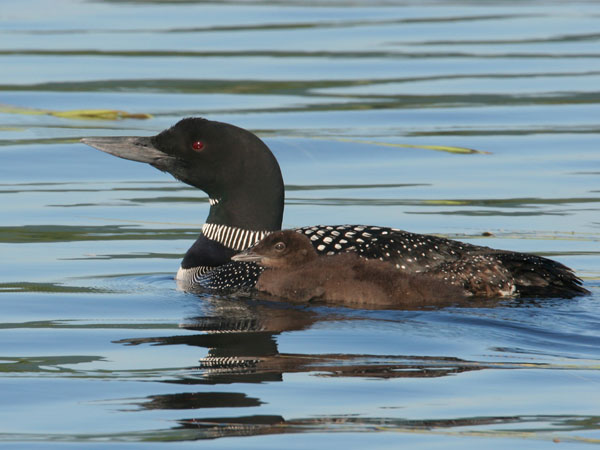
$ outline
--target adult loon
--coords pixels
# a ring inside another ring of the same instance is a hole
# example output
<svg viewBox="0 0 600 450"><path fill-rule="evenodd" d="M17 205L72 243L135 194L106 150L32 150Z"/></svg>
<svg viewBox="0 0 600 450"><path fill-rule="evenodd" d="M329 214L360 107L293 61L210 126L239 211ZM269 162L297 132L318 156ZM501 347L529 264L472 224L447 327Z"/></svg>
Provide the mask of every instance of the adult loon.
<svg viewBox="0 0 600 450"><path fill-rule="evenodd" d="M392 307L408 307L445 304L462 300L474 295L466 290L460 280L449 281L444 273L411 273L398 271L393 264L375 259L360 258L356 252L348 252L319 256L307 236L292 230L272 232L254 246L232 257L233 261L253 261L266 268L256 283L256 289L292 302L303 304L315 301L347 306ZM512 287L509 279L503 279L507 287Z"/></svg>
<svg viewBox="0 0 600 450"><path fill-rule="evenodd" d="M279 165L269 148L253 133L230 124L199 118L185 118L170 128L152 137L93 137L81 139L83 143L121 158L147 163L208 194L210 206L209 214L198 238L185 254L176 278L183 290L241 288L254 287L263 268L252 262L230 262L231 257L254 244L271 232L281 229L284 204L284 187ZM488 286L489 296L497 296L504 284L494 285L495 281L478 273L470 273L473 258L485 258L493 263L499 271L509 273L514 290L503 294L530 297L570 297L588 293L571 269L555 261L535 255L494 249L428 235L416 234L393 228L362 225L317 225L296 229L309 237L318 253L327 254L354 251L363 257L388 261L401 271L412 272L444 271L450 279L464 279L466 290L481 292L481 286Z"/></svg>

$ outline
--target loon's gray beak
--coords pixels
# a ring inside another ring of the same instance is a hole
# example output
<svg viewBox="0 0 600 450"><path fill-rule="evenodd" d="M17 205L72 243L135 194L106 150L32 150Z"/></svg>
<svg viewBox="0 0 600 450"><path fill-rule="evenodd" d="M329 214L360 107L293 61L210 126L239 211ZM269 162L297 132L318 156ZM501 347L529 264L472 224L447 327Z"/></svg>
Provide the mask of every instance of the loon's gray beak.
<svg viewBox="0 0 600 450"><path fill-rule="evenodd" d="M252 251L252 249L248 249L231 257L231 260L241 262L255 262L259 263L262 261L263 257L262 255L257 254Z"/></svg>
<svg viewBox="0 0 600 450"><path fill-rule="evenodd" d="M164 153L157 149L152 145L150 137L138 137L125 136L121 137L95 137L83 138L81 142L102 151L124 159L152 164L153 165L162 159L172 159L170 155Z"/></svg>

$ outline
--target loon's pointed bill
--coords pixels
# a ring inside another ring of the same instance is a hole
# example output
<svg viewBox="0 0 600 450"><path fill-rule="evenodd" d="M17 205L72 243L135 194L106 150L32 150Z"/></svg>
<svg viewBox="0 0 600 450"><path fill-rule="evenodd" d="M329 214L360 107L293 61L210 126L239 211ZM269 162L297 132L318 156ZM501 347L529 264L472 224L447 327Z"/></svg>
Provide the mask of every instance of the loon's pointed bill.
<svg viewBox="0 0 600 450"><path fill-rule="evenodd" d="M158 149L152 144L150 137L121 136L115 137L90 137L81 139L81 142L92 147L115 156L125 159L152 164L161 159L172 157Z"/></svg>

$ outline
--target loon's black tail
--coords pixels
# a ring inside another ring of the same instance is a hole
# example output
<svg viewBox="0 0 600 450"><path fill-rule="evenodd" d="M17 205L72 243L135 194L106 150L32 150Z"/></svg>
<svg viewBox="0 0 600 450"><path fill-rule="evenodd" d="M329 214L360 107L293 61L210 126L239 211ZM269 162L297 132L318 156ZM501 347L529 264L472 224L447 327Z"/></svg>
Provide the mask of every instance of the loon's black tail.
<svg viewBox="0 0 600 450"><path fill-rule="evenodd" d="M570 268L558 262L539 256L530 254L510 252L499 252L492 255L500 261L513 275L518 292L521 297L551 297L570 298L581 295L589 294L590 292L582 286L582 280L576 276Z"/></svg>

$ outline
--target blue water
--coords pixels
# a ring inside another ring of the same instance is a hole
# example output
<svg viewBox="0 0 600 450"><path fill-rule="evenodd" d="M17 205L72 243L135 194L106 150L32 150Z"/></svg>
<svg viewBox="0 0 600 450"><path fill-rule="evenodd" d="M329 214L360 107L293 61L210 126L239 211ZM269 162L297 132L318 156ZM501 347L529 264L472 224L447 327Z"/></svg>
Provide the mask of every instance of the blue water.
<svg viewBox="0 0 600 450"><path fill-rule="evenodd" d="M0 445L8 448L128 446L239 448L399 448L542 448L600 442L600 90L600 4L593 2L429 2L263 1L218 3L142 1L55 1L28 0L3 4L0 15L0 311ZM177 290L173 278L183 254L195 239L209 208L207 196L148 166L115 158L78 143L86 135L153 135L185 116L202 116L248 128L263 138L279 159L286 185L285 228L312 224L368 223L442 235L481 245L545 255L574 268L592 295L571 299L525 299L423 311L378 311L321 307L299 308L244 298L188 294ZM103 120L62 117L55 112L106 109L153 115L148 119ZM406 146L454 146L488 153L458 154Z"/></svg>

